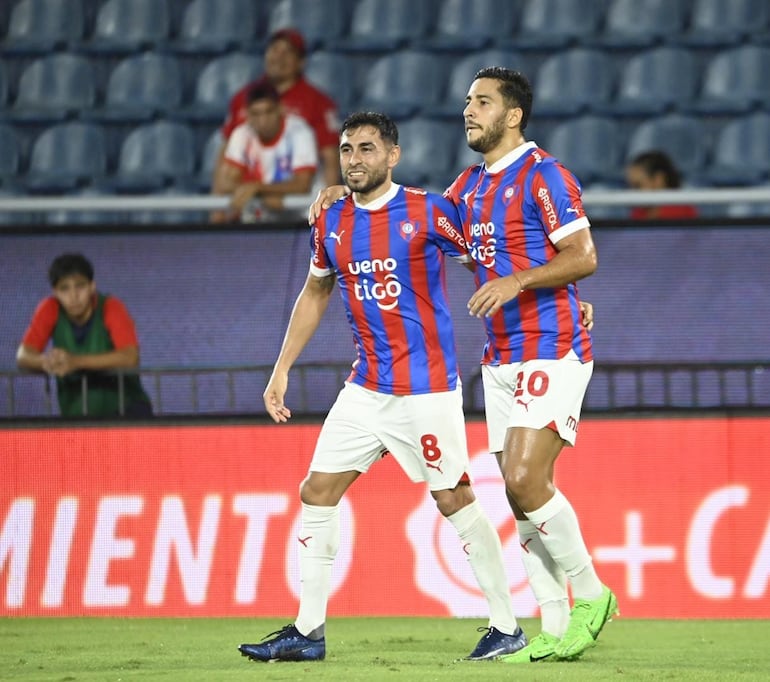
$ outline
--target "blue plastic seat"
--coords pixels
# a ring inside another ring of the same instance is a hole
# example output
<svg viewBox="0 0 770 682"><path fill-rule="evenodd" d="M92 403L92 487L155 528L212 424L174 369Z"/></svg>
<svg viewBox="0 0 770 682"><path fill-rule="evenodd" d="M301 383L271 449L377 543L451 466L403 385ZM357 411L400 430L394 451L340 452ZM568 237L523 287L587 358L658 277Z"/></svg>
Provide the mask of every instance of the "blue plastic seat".
<svg viewBox="0 0 770 682"><path fill-rule="evenodd" d="M349 10L348 3L344 0L323 0L323 2L309 2L305 0L280 0L272 9L269 17L268 34L283 28L292 28L297 30L302 34L309 51L324 47L328 47L337 43L346 32Z"/></svg>
<svg viewBox="0 0 770 682"><path fill-rule="evenodd" d="M688 29L676 40L680 43L691 47L708 48L722 48L736 46L762 31L767 31L770 20L770 4L763 0L695 0L690 16Z"/></svg>
<svg viewBox="0 0 770 682"><path fill-rule="evenodd" d="M589 44L595 38L604 10L603 2L577 2L573 0L525 0L521 12L518 30L515 35L500 44L520 50L562 49L585 42Z"/></svg>
<svg viewBox="0 0 770 682"><path fill-rule="evenodd" d="M770 165L767 161L770 157L770 113L758 112L753 114L735 119L726 125L717 135L711 164L708 170L708 177L712 183L720 185L748 185L759 184L770 179Z"/></svg>
<svg viewBox="0 0 770 682"><path fill-rule="evenodd" d="M4 109L9 97L9 79L6 66L4 62L0 60L0 109Z"/></svg>
<svg viewBox="0 0 770 682"><path fill-rule="evenodd" d="M770 106L770 48L750 45L729 49L717 53L709 62L705 71L699 96L693 107L696 112L711 114L740 114L755 108Z"/></svg>
<svg viewBox="0 0 770 682"><path fill-rule="evenodd" d="M167 40L170 32L170 12L167 0L107 0L99 9L96 16L94 29L91 38L83 47L90 51L101 53L126 54L151 49Z"/></svg>
<svg viewBox="0 0 770 682"><path fill-rule="evenodd" d="M585 185L596 182L618 183L623 175L621 156L624 144L618 123L612 119L590 115L586 115L562 123L555 127L547 138L547 144L543 145L545 150L554 156L576 175L580 182Z"/></svg>
<svg viewBox="0 0 770 682"><path fill-rule="evenodd" d="M197 77L193 101L189 106L179 111L179 116L185 119L202 123L219 124L225 117L230 99L244 85L255 80L263 71L263 60L261 55L234 52L213 58L201 71Z"/></svg>
<svg viewBox="0 0 770 682"><path fill-rule="evenodd" d="M359 108L381 111L397 119L409 118L424 110L428 112L439 102L444 90L446 75L443 69L444 64L436 55L404 49L378 58L367 73L366 84L359 102Z"/></svg>
<svg viewBox="0 0 770 682"><path fill-rule="evenodd" d="M2 48L7 54L46 54L52 51L65 48L67 44L77 41L83 36L85 24L83 6L80 0L19 0L11 11L8 29Z"/></svg>
<svg viewBox="0 0 770 682"><path fill-rule="evenodd" d="M8 181L12 181L18 173L21 163L21 142L17 133L14 128L6 125L0 125L0 184L4 184Z"/></svg>
<svg viewBox="0 0 770 682"><path fill-rule="evenodd" d="M627 162L639 154L653 150L666 151L685 178L697 178L703 173L711 146L711 139L700 118L678 114L670 114L665 116L652 118L639 125L631 132L626 149L626 158Z"/></svg>
<svg viewBox="0 0 770 682"><path fill-rule="evenodd" d="M186 182L191 183L195 169L196 154L195 137L190 127L182 123L167 121L158 121L138 127L128 134L120 149L117 172L111 182L116 190L125 192L148 191L155 191L171 185Z"/></svg>
<svg viewBox="0 0 770 682"><path fill-rule="evenodd" d="M533 109L537 116L572 116L606 104L609 100L615 83L615 64L611 57L601 51L583 48L575 48L557 53L543 62L536 74L536 86L534 93Z"/></svg>
<svg viewBox="0 0 770 682"><path fill-rule="evenodd" d="M596 39L604 47L623 49L649 47L676 36L682 32L685 18L685 5L683 0L611 0L606 12L603 32Z"/></svg>
<svg viewBox="0 0 770 682"><path fill-rule="evenodd" d="M625 65L618 79L618 90L613 101L602 110L617 115L658 115L670 110L690 105L695 97L698 85L698 67L695 56L688 49L671 47L658 47L641 53L630 59Z"/></svg>
<svg viewBox="0 0 770 682"><path fill-rule="evenodd" d="M433 15L431 3L411 0L390 0L386 2L379 0L360 0L354 7L348 36L335 47L343 51L388 52L402 48L412 41L417 41L428 34Z"/></svg>
<svg viewBox="0 0 770 682"><path fill-rule="evenodd" d="M259 4L251 0L192 0L183 13L178 39L172 44L175 50L197 54L206 53L212 54L258 46L257 29L261 19Z"/></svg>
<svg viewBox="0 0 770 682"><path fill-rule="evenodd" d="M330 96L336 104L339 112L348 112L353 105L355 92L354 85L356 77L354 64L351 56L327 51L316 51L306 60L305 75L306 79Z"/></svg>
<svg viewBox="0 0 770 682"><path fill-rule="evenodd" d="M224 142L220 129L216 128L208 136L200 149L198 156L198 163L197 184L199 191L208 193L211 189L214 170L216 165L220 150Z"/></svg>
<svg viewBox="0 0 770 682"><path fill-rule="evenodd" d="M92 64L86 57L65 53L59 53L36 59L23 70L19 79L17 96L12 110L7 113L9 117L19 122L51 123L63 120L93 106L96 95L95 79Z"/></svg>
<svg viewBox="0 0 770 682"><path fill-rule="evenodd" d="M107 86L104 109L89 113L87 117L106 122L122 121L127 122L145 122L155 117L178 109L182 99L182 73L176 56L149 52L127 57L121 60L110 74Z"/></svg>
<svg viewBox="0 0 770 682"><path fill-rule="evenodd" d="M70 122L54 126L44 131L33 144L26 179L26 187L31 192L65 192L101 179L106 171L106 150L104 134L101 128L92 124L80 122Z"/></svg>
<svg viewBox="0 0 770 682"><path fill-rule="evenodd" d="M418 47L439 51L461 51L465 53L489 47L493 41L510 38L516 22L516 4L508 2L500 3L499 0L442 0L435 27L428 37L418 43Z"/></svg>
<svg viewBox="0 0 770 682"><path fill-rule="evenodd" d="M399 128L399 142L401 149L400 161L393 171L394 180L401 184L421 187L427 184L437 185L445 184L453 169L454 140L461 132L461 127L450 123L442 123L422 118L416 118L400 123Z"/></svg>

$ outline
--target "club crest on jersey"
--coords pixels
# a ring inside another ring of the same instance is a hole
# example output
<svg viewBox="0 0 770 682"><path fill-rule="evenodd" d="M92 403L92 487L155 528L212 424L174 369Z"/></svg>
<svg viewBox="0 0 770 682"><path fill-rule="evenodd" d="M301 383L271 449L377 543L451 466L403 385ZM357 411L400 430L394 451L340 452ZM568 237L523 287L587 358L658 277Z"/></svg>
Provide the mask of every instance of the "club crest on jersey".
<svg viewBox="0 0 770 682"><path fill-rule="evenodd" d="M518 196L519 192L519 187L515 185L509 185L503 192L503 202L505 206L509 205L514 198Z"/></svg>
<svg viewBox="0 0 770 682"><path fill-rule="evenodd" d="M413 223L409 221L402 221L400 224L400 236L407 241L411 241L419 230L420 224L417 222Z"/></svg>

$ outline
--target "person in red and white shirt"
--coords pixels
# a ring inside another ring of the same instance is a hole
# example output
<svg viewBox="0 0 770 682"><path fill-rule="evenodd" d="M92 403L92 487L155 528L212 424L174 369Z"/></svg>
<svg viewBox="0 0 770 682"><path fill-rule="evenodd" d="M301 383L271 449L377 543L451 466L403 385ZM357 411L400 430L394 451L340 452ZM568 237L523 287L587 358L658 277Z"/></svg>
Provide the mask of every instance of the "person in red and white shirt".
<svg viewBox="0 0 770 682"><path fill-rule="evenodd" d="M254 215L248 207L253 199L259 199L260 208L270 212L298 210L304 211L312 201L318 161L316 142L312 130L304 120L292 114L284 114L277 91L266 78L252 87L247 96L247 121L235 128L226 146L220 177L220 193L231 195L232 219L250 220Z"/></svg>

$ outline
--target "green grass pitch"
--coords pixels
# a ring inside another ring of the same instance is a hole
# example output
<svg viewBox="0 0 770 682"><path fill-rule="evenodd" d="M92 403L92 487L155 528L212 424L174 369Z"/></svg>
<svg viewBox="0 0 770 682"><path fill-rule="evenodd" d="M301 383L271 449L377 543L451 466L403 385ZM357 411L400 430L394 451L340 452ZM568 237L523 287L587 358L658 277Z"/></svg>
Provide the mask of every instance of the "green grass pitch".
<svg viewBox="0 0 770 682"><path fill-rule="evenodd" d="M530 682L616 680L770 680L770 620L702 620L672 621L617 619L606 627L597 646L576 662L547 662L521 666L490 662L453 662L471 651L480 635L475 629L486 622L472 619L381 618L333 618L327 624L327 658L324 662L256 664L240 656L236 648L240 642L254 641L286 624L290 619L236 619L0 618L0 680L53 681L57 682L147 680L169 681L306 680L314 682L404 680L419 682L525 679ZM537 622L526 620L521 623L530 634L537 633Z"/></svg>

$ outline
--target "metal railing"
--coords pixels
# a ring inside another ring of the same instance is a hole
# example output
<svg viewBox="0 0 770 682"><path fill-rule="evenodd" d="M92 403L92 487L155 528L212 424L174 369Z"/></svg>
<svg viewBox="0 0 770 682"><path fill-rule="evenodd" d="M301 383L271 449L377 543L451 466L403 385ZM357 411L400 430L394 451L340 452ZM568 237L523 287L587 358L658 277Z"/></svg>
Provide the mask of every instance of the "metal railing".
<svg viewBox="0 0 770 682"><path fill-rule="evenodd" d="M720 363L601 363L596 365L584 405L584 412L692 410L723 408L738 410L770 409L770 362L724 362ZM142 368L134 372L115 372L122 393L122 377L128 374L139 374L157 416L174 416L263 414L261 395L272 371L272 365L244 365L220 367L172 367ZM349 363L308 363L296 365L292 371L286 401L296 415L321 415L326 413L351 370ZM0 419L54 416L58 414L55 378L44 375L13 370L0 372ZM464 384L466 413L483 412L483 395L479 369ZM81 375L83 397L86 396L88 375ZM121 412L125 403L120 400Z"/></svg>

